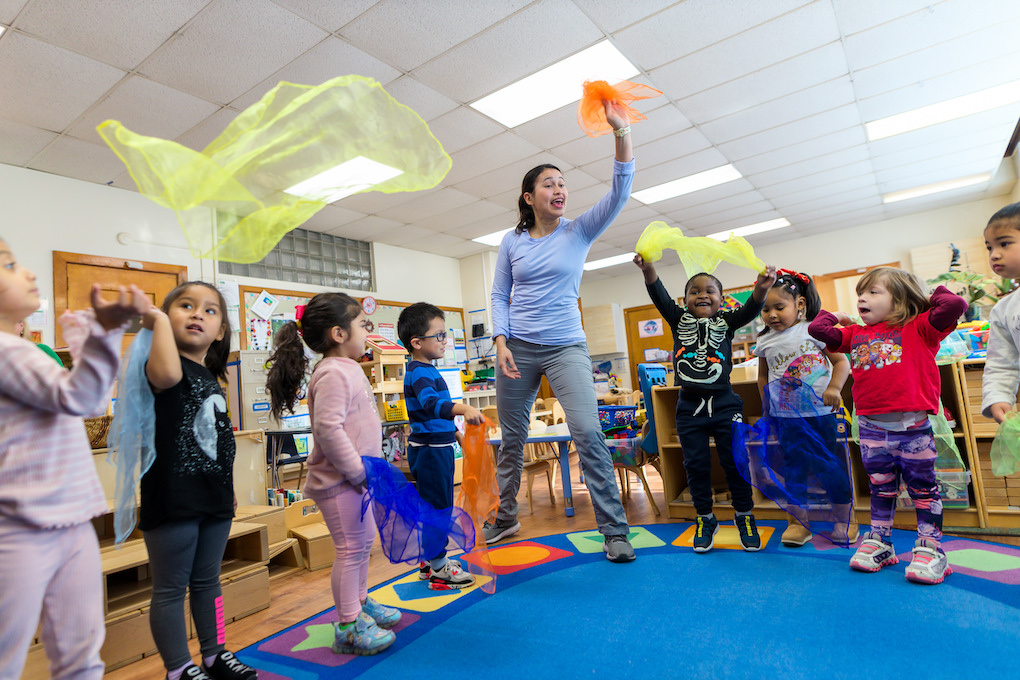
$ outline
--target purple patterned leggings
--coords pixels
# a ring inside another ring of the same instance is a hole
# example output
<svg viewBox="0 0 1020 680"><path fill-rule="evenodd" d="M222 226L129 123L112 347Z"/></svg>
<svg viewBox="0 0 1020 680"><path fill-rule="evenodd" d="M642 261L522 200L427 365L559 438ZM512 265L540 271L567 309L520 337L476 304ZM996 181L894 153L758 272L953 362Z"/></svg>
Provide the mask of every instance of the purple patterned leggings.
<svg viewBox="0 0 1020 680"><path fill-rule="evenodd" d="M861 424L859 428L863 466L868 475L871 498L871 529L885 541L890 543L895 505L901 478L905 484L916 509L918 537L939 543L942 536L942 506L935 475L935 462L937 454L930 425L904 431L892 431Z"/></svg>

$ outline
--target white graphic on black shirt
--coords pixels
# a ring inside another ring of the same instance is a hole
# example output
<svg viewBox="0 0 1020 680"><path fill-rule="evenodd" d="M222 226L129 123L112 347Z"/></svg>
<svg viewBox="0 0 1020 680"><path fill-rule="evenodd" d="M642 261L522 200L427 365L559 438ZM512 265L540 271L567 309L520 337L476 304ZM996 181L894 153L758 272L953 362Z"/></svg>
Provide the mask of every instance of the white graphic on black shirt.
<svg viewBox="0 0 1020 680"><path fill-rule="evenodd" d="M217 450L218 440L216 410L224 414L228 410L224 397L218 393L208 396L199 408L194 420L193 429L196 441L204 453L212 460L217 460Z"/></svg>
<svg viewBox="0 0 1020 680"><path fill-rule="evenodd" d="M676 368L685 381L696 383L714 383L720 378L723 372L724 355L720 348L725 341L729 325L722 317L698 318L685 311L681 316L677 328L677 339L680 346L675 352Z"/></svg>

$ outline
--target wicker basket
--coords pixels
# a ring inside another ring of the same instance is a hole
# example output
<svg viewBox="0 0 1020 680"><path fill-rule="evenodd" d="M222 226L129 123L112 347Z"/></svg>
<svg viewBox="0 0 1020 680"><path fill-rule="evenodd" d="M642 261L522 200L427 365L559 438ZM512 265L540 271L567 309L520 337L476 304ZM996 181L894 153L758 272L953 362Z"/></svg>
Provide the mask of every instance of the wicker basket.
<svg viewBox="0 0 1020 680"><path fill-rule="evenodd" d="M98 417L85 419L84 422L87 433L92 449L100 449L106 447L106 440L110 424L113 416L108 415Z"/></svg>

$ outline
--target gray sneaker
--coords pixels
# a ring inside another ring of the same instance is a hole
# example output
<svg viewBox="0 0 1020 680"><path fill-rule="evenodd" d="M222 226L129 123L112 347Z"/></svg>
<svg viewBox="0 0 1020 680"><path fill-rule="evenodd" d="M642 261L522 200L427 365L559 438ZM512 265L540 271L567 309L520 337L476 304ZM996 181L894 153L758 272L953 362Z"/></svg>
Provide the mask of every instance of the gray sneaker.
<svg viewBox="0 0 1020 680"><path fill-rule="evenodd" d="M521 527L520 522L513 520L508 522L497 520L493 522L485 522L483 526L483 531L486 543L491 544L514 535L520 531Z"/></svg>
<svg viewBox="0 0 1020 680"><path fill-rule="evenodd" d="M604 537L603 551L606 553L606 558L612 562L627 562L635 560L635 553L628 539L627 535L608 535Z"/></svg>

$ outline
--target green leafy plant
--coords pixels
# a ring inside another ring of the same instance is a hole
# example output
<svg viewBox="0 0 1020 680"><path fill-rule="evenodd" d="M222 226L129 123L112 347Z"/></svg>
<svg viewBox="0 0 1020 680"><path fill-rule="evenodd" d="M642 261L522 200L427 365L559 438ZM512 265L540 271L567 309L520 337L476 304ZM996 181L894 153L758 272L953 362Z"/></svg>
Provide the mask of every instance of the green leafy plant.
<svg viewBox="0 0 1020 680"><path fill-rule="evenodd" d="M926 281L931 286L949 283L962 284L963 290L959 293L972 305L980 304L989 305L995 304L1001 296L1013 290L1014 286L1013 281L964 271L948 271Z"/></svg>

